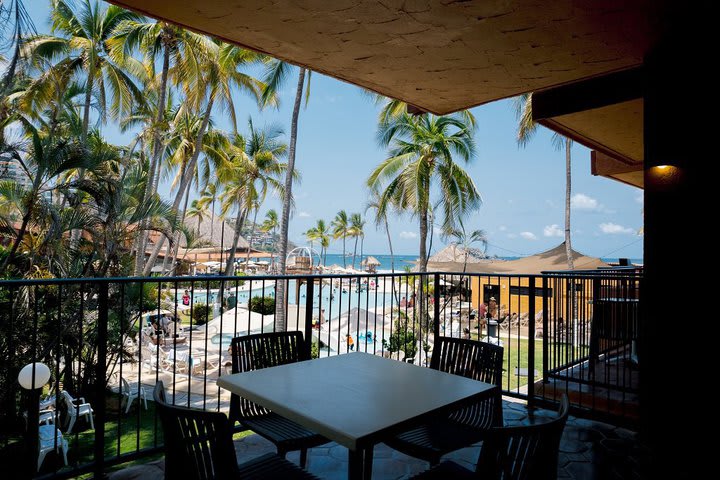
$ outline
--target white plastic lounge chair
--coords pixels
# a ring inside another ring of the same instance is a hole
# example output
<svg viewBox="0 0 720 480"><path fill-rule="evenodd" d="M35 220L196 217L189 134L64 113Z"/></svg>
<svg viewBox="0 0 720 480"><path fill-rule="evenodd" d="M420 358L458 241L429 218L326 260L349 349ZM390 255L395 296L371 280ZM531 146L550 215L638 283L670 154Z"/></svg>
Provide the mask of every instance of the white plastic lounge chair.
<svg viewBox="0 0 720 480"><path fill-rule="evenodd" d="M93 410L90 404L82 397L76 400L68 392L63 390L60 395L68 410L69 424L67 430L68 433L70 433L78 417L86 417L90 424L92 430L94 430Z"/></svg>
<svg viewBox="0 0 720 480"><path fill-rule="evenodd" d="M39 452L37 462L37 470L39 471L42 464L47 454L48 453L54 450L58 452L62 449L64 464L68 466L67 454L68 448L68 443L59 429L54 425L41 425L39 428Z"/></svg>
<svg viewBox="0 0 720 480"><path fill-rule="evenodd" d="M121 393L126 399L126 406L125 413L128 413L132 404L134 400L139 398L144 404L145 411L148 409L147 404L146 393L143 386L139 384L139 389L136 387L131 389L129 384L126 379L121 377Z"/></svg>

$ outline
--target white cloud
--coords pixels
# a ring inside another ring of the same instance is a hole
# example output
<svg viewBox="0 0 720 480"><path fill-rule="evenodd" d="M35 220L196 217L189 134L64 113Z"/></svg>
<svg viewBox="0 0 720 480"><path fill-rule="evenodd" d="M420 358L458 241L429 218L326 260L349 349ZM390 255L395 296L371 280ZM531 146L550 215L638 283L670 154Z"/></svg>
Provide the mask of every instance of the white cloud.
<svg viewBox="0 0 720 480"><path fill-rule="evenodd" d="M527 240L535 240L537 239L536 235L531 232L527 231L524 231L520 233L520 235L521 237Z"/></svg>
<svg viewBox="0 0 720 480"><path fill-rule="evenodd" d="M511 239L513 239L517 238L517 234L511 233L506 235L508 236L507 237Z"/></svg>
<svg viewBox="0 0 720 480"><path fill-rule="evenodd" d="M554 224L546 226L545 226L543 230L543 235L546 237L562 237L564 234L563 230L562 230L558 224Z"/></svg>
<svg viewBox="0 0 720 480"><path fill-rule="evenodd" d="M545 202L546 205L551 208L555 208L555 202L549 199L546 199Z"/></svg>
<svg viewBox="0 0 720 480"><path fill-rule="evenodd" d="M638 194L635 199L636 202L642 205L644 204L644 195L642 192Z"/></svg>
<svg viewBox="0 0 720 480"><path fill-rule="evenodd" d="M571 197L571 208L575 210L598 213L615 214L614 210L609 209L595 199L587 195L581 193L577 193Z"/></svg>
<svg viewBox="0 0 720 480"><path fill-rule="evenodd" d="M499 231L503 232L507 230L507 227L505 225L501 225L499 228Z"/></svg>
<svg viewBox="0 0 720 480"><path fill-rule="evenodd" d="M307 212L305 211L300 211L298 215L299 218L308 218L312 216Z"/></svg>
<svg viewBox="0 0 720 480"><path fill-rule="evenodd" d="M581 193L577 193L571 197L571 208L578 210L600 210L601 206L597 200L591 197Z"/></svg>
<svg viewBox="0 0 720 480"><path fill-rule="evenodd" d="M400 238L405 239L414 239L418 237L418 234L414 232L410 231L401 231L399 235Z"/></svg>
<svg viewBox="0 0 720 480"><path fill-rule="evenodd" d="M631 234L636 233L634 229L617 224L608 222L609 223L600 223L599 227L603 234Z"/></svg>

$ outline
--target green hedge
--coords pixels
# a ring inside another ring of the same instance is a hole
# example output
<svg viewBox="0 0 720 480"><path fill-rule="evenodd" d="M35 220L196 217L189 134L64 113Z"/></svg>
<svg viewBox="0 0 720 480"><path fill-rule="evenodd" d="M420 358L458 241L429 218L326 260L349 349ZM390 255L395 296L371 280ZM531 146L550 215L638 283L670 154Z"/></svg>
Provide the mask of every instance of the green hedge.
<svg viewBox="0 0 720 480"><path fill-rule="evenodd" d="M212 306L202 303L198 303L193 306L192 311L192 321L194 325L204 325L207 321L212 319Z"/></svg>
<svg viewBox="0 0 720 480"><path fill-rule="evenodd" d="M264 315L273 314L275 310L275 298L270 296L260 297L261 296L256 296L250 299L249 306L250 311Z"/></svg>

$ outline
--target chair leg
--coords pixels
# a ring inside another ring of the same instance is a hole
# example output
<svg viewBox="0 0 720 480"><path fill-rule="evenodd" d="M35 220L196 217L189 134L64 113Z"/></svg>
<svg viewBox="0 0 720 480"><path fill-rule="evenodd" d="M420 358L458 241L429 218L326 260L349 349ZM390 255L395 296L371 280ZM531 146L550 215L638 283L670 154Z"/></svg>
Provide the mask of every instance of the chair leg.
<svg viewBox="0 0 720 480"><path fill-rule="evenodd" d="M300 467L304 469L306 467L307 459L307 448L302 448L300 452Z"/></svg>
<svg viewBox="0 0 720 480"><path fill-rule="evenodd" d="M125 398L127 398L127 402L125 412L126 415L129 411L133 401L134 401L134 397L130 395L129 395Z"/></svg>
<svg viewBox="0 0 720 480"><path fill-rule="evenodd" d="M144 407L146 411L148 409L147 404L147 400L145 395L143 393L142 397L143 403L144 401Z"/></svg>
<svg viewBox="0 0 720 480"><path fill-rule="evenodd" d="M40 471L41 466L47 453L47 451L48 450L44 449L39 452L37 463L37 471Z"/></svg>
<svg viewBox="0 0 720 480"><path fill-rule="evenodd" d="M67 454L68 446L67 441L64 439L63 439L61 447L62 447L64 463L66 467L68 464Z"/></svg>
<svg viewBox="0 0 720 480"><path fill-rule="evenodd" d="M70 416L69 423L67 431L67 433L71 433L76 420L76 416Z"/></svg>
<svg viewBox="0 0 720 480"><path fill-rule="evenodd" d="M90 425L92 430L95 430L94 423L93 415L92 413L88 413L89 421Z"/></svg>

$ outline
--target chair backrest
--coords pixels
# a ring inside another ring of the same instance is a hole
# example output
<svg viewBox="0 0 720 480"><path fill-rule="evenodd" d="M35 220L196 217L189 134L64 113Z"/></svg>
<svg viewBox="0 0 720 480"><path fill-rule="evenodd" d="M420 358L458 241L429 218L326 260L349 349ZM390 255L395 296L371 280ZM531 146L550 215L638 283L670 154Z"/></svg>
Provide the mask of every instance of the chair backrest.
<svg viewBox="0 0 720 480"><path fill-rule="evenodd" d="M70 394L70 393L65 390L64 390L60 392L60 396L62 400L66 407L74 413L76 409L76 405L74 404L75 400Z"/></svg>
<svg viewBox="0 0 720 480"><path fill-rule="evenodd" d="M121 394L129 396L131 392L129 384L125 378L121 376Z"/></svg>
<svg viewBox="0 0 720 480"><path fill-rule="evenodd" d="M480 454L477 466L478 477L501 480L521 480L525 479L540 480L556 479L559 447L561 436L568 417L569 405L568 397L563 395L557 417L548 422L527 426L497 428L490 431L484 441Z"/></svg>
<svg viewBox="0 0 720 480"><path fill-rule="evenodd" d="M293 363L309 359L304 353L303 333L299 331L290 331L288 332L274 332L255 334L233 338L231 345L233 369L233 373L244 372Z"/></svg>
<svg viewBox="0 0 720 480"><path fill-rule="evenodd" d="M288 332L274 332L255 334L233 338L231 343L232 373L238 373L245 372L307 360L308 356L304 352L303 332L295 331ZM268 412L258 405L235 394L231 394L229 417L233 422L244 416L259 415Z"/></svg>
<svg viewBox="0 0 720 480"><path fill-rule="evenodd" d="M503 347L480 341L450 337L438 337L433 349L430 368L498 386L495 394L484 400L460 409L452 413L450 419L483 430L502 425L503 419L501 385L502 377L503 355L504 351Z"/></svg>
<svg viewBox="0 0 720 480"><path fill-rule="evenodd" d="M450 337L439 337L434 345L431 359L430 368L495 385L501 387L503 356L503 347L480 341Z"/></svg>
<svg viewBox="0 0 720 480"><path fill-rule="evenodd" d="M165 478L179 478L197 480L206 480L232 478L238 478L238 469L231 431L227 418L222 412L211 412L170 405L166 401L163 381L157 381L153 395L160 418L164 434L165 468Z"/></svg>

